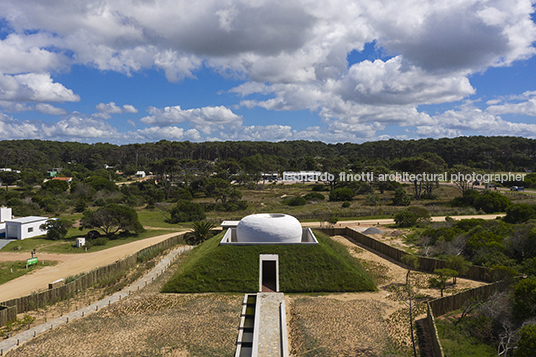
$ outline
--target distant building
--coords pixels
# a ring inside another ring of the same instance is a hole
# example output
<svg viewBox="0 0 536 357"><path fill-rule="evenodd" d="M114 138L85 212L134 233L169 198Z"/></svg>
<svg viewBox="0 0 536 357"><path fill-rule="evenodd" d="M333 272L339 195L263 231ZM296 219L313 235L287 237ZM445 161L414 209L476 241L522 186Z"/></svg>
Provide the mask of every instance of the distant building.
<svg viewBox="0 0 536 357"><path fill-rule="evenodd" d="M53 177L52 180L55 180L66 181L67 183L71 183L72 181L72 177Z"/></svg>
<svg viewBox="0 0 536 357"><path fill-rule="evenodd" d="M319 181L319 177L323 174L319 171L286 171L284 172L283 173L283 181L307 182L314 182Z"/></svg>
<svg viewBox="0 0 536 357"><path fill-rule="evenodd" d="M141 178L145 178L146 176L146 175L145 171L137 171L135 175L136 177Z"/></svg>
<svg viewBox="0 0 536 357"><path fill-rule="evenodd" d="M41 230L40 226L48 221L48 217L29 216L26 217L8 220L5 221L5 237L7 238L16 239L20 240L32 237L41 235L46 234L46 230Z"/></svg>

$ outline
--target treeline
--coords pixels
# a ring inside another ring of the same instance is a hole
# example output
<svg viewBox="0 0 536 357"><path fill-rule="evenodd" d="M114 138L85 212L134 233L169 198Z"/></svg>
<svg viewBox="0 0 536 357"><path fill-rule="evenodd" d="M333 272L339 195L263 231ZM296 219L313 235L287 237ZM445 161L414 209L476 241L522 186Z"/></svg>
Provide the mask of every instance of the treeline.
<svg viewBox="0 0 536 357"><path fill-rule="evenodd" d="M464 165L469 167L499 171L520 171L534 168L536 153L536 140L518 137L495 137L475 136L454 138L411 140L391 140L371 142L360 144L348 143L328 144L321 142L302 141L264 142L238 141L193 143L189 142L172 142L163 140L155 143L116 145L106 143L86 144L82 143L33 140L0 141L0 167L8 167L20 170L44 170L56 167L64 167L70 163L80 164L91 170L100 168L105 164L128 170L145 169L150 163L167 158L173 158L181 160L240 160L258 155L262 157L280 161L284 169L296 169L301 170L314 169L312 157L319 163L319 158L345 162L351 164L357 160L374 164L380 161L386 166L393 160L429 153L435 154L442 158L449 167L456 165ZM283 158L282 162L276 158Z"/></svg>

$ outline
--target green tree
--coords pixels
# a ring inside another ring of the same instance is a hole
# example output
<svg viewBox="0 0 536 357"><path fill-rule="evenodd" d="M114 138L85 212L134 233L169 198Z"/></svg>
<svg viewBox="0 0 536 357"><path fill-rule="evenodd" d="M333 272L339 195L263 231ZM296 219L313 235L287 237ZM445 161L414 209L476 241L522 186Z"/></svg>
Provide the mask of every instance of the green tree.
<svg viewBox="0 0 536 357"><path fill-rule="evenodd" d="M206 217L204 209L202 205L186 200L179 200L176 205L172 208L170 212L171 216L168 220L168 222L173 223L185 222L196 221L200 221L205 219Z"/></svg>
<svg viewBox="0 0 536 357"><path fill-rule="evenodd" d="M528 324L523 326L519 331L519 338L516 349L514 349L514 357L533 357L536 352L536 324Z"/></svg>
<svg viewBox="0 0 536 357"><path fill-rule="evenodd" d="M475 209L482 209L485 213L504 212L507 207L511 205L511 201L504 195L498 192L490 191L488 190L479 195L475 200L474 205Z"/></svg>
<svg viewBox="0 0 536 357"><path fill-rule="evenodd" d="M434 273L438 275L437 277L433 277L429 279L430 286L440 289L441 293L441 297L443 297L443 292L446 287L446 286L448 279L456 277L458 274L458 272L454 270L448 268L445 268L441 269L436 269L435 268Z"/></svg>
<svg viewBox="0 0 536 357"><path fill-rule="evenodd" d="M69 220L63 219L50 219L40 226L40 230L47 230L46 238L52 240L58 240L63 239L66 235L69 229L73 227L73 222Z"/></svg>
<svg viewBox="0 0 536 357"><path fill-rule="evenodd" d="M460 255L455 255L457 256L451 256L447 257L446 264L447 268L457 272L459 274L457 275L462 275L466 274L469 270L470 268L470 264L464 257ZM456 276L454 276L453 279L453 283L456 284Z"/></svg>
<svg viewBox="0 0 536 357"><path fill-rule="evenodd" d="M524 279L520 280L514 288L512 305L514 317L521 321L526 319L532 317L536 316L536 277L531 277Z"/></svg>
<svg viewBox="0 0 536 357"><path fill-rule="evenodd" d="M115 191L117 190L117 186L111 181L101 176L93 176L88 178L84 181L87 183L96 191L104 190L109 191Z"/></svg>
<svg viewBox="0 0 536 357"><path fill-rule="evenodd" d="M349 188L345 187L343 188L336 188L331 191L329 196L329 200L332 201L351 201L354 195L354 191Z"/></svg>
<svg viewBox="0 0 536 357"><path fill-rule="evenodd" d="M406 209L405 209L396 213L394 217L395 223L400 227L409 227L414 226L417 222L418 218L417 214Z"/></svg>
<svg viewBox="0 0 536 357"><path fill-rule="evenodd" d="M69 189L69 183L65 181L61 180L49 180L41 185L42 189L56 195L65 192Z"/></svg>
<svg viewBox="0 0 536 357"><path fill-rule="evenodd" d="M402 187L398 187L395 191L393 202L394 205L399 206L409 206L411 202L411 198Z"/></svg>
<svg viewBox="0 0 536 357"><path fill-rule="evenodd" d="M529 205L525 203L516 203L506 208L506 216L504 217L504 221L510 223L522 223L532 219L536 218L536 212L533 206Z"/></svg>
<svg viewBox="0 0 536 357"><path fill-rule="evenodd" d="M13 184L20 179L20 175L18 173L11 171L1 171L0 174L0 185L4 184L6 187L6 193L8 190L8 186Z"/></svg>
<svg viewBox="0 0 536 357"><path fill-rule="evenodd" d="M82 228L92 228L101 229L109 238L119 231L128 232L140 233L145 230L139 221L137 213L135 210L129 207L112 203L100 208L95 211L88 210L84 211L83 216L80 222Z"/></svg>

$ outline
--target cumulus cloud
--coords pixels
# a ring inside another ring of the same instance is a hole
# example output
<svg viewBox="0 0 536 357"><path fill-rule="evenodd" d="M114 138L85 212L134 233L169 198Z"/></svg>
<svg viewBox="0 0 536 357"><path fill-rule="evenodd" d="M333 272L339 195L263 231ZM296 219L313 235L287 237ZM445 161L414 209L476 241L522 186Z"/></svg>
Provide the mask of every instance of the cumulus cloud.
<svg viewBox="0 0 536 357"><path fill-rule="evenodd" d="M121 113L123 112L120 106L119 108L114 102L110 102L110 103L105 104L103 103L98 103L100 104L96 105L96 109L100 112L104 113L115 114Z"/></svg>
<svg viewBox="0 0 536 357"><path fill-rule="evenodd" d="M153 107L148 108L150 115L142 118L140 121L145 124L161 126L169 126L180 123L188 122L198 130L206 134L210 134L214 129L222 129L239 125L242 123L242 118L234 113L229 109L223 106L196 108L184 110L179 106L167 107L162 109Z"/></svg>
<svg viewBox="0 0 536 357"><path fill-rule="evenodd" d="M350 140L377 137L376 133L390 125L413 126L419 135L458 135L487 121L500 132L530 133L533 127L506 122L496 115L507 114L536 115L536 101L532 95L524 99L495 99L482 113L473 113L476 122L471 124L464 118L466 111L454 110L435 117L418 111L418 105L457 102L476 93L469 80L472 74L497 66L507 66L535 55L536 27L530 15L534 12L532 0L459 0L443 2L428 0L352 0L275 2L264 0L191 1L161 0L42 1L38 0L3 0L0 16L5 19L9 34L0 41L0 105L12 112L33 110L55 115L66 115L65 111L48 103L80 101L80 97L60 83L54 82L50 74L78 65L129 74L147 69L158 69L171 83L194 78L202 67L245 82L230 91L241 96L240 105L247 108L261 107L270 110L308 110L317 112L332 137L343 139L346 132ZM200 135L220 136L290 138L308 135L317 139L323 130L313 129L295 133L290 127L274 127L242 126L243 119L224 106L211 106L184 110L179 106L162 108L150 107L141 122L149 126L146 133L150 138L169 126L177 138L181 136L178 124L190 126ZM95 115L85 119L96 134L113 114L139 112L132 104L98 103ZM373 44L383 57L348 64L348 53L361 53L367 44ZM77 128L75 119L61 123L67 128ZM440 118L451 125L440 131L438 122Z"/></svg>
<svg viewBox="0 0 536 357"><path fill-rule="evenodd" d="M29 102L76 102L80 100L79 96L74 94L72 90L68 89L61 84L53 81L49 74L41 74L27 73L29 74L12 75L14 76L0 74L0 100L6 101Z"/></svg>

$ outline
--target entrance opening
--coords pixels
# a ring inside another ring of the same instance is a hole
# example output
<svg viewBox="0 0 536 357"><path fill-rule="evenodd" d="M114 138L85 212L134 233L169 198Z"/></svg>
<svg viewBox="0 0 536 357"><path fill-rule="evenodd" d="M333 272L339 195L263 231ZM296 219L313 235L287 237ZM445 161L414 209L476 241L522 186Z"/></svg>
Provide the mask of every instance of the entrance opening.
<svg viewBox="0 0 536 357"><path fill-rule="evenodd" d="M262 292L276 292L277 290L276 279L277 275L276 268L276 260L262 260Z"/></svg>

